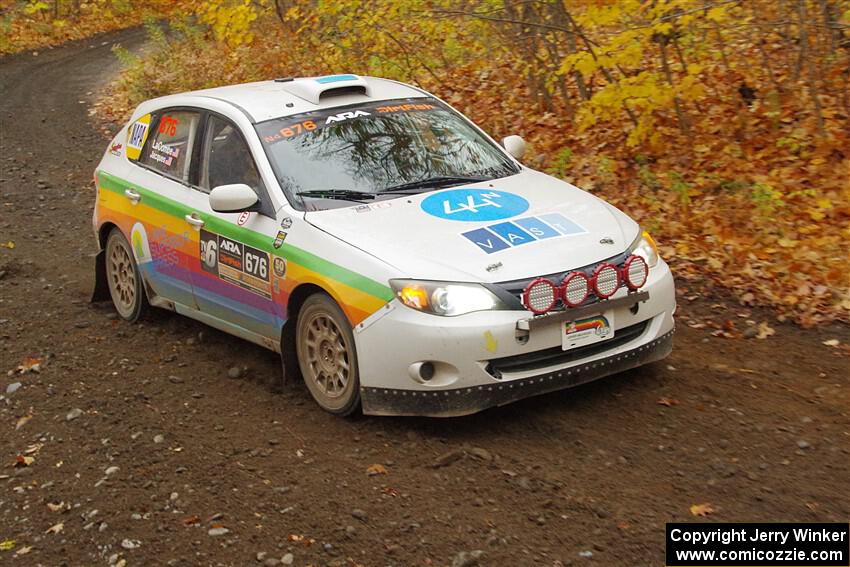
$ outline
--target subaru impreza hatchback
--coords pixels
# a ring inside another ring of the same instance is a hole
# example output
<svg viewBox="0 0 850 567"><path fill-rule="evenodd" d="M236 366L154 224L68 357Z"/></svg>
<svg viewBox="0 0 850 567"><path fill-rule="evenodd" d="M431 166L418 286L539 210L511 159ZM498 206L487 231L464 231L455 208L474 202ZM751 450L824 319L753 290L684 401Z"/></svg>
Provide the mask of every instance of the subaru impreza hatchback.
<svg viewBox="0 0 850 567"><path fill-rule="evenodd" d="M675 302L673 278L650 236L619 210L574 186L521 165L524 142L516 135L504 139L501 145L437 97L410 85L352 74L251 83L167 96L142 103L111 143L94 173L98 193L93 221L98 243L96 299L111 298L120 317L135 322L151 306L173 310L280 353L289 372L299 371L316 402L329 413L348 414L360 408L367 414L454 416L573 386L665 357L672 349Z"/></svg>

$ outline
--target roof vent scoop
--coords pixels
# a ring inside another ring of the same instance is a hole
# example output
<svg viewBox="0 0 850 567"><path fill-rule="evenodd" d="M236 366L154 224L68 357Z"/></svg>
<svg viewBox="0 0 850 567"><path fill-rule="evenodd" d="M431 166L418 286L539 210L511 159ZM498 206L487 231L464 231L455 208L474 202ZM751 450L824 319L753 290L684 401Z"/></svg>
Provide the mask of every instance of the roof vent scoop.
<svg viewBox="0 0 850 567"><path fill-rule="evenodd" d="M299 78L284 84L287 91L317 106L322 98L335 95L352 94L359 94L370 95L370 89L365 79L354 74L341 74L307 78Z"/></svg>

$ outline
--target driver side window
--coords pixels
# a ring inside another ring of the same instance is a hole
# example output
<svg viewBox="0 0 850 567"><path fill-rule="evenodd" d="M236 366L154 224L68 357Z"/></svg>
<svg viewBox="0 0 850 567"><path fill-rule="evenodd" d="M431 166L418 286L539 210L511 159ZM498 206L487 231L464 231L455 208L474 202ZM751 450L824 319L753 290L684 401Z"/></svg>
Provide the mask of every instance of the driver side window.
<svg viewBox="0 0 850 567"><path fill-rule="evenodd" d="M262 181L248 146L236 126L230 122L211 114L204 136L199 184L201 189L208 193L212 188L222 185L241 183L248 185L260 196L264 193Z"/></svg>

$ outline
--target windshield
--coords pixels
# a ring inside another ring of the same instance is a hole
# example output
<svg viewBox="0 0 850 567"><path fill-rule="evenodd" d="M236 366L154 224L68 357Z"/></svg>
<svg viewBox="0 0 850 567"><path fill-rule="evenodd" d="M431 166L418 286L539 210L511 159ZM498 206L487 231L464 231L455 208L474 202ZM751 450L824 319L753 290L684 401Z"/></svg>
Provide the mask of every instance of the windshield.
<svg viewBox="0 0 850 567"><path fill-rule="evenodd" d="M418 192L444 185L478 179L492 179L518 173L517 166L463 118L440 102L431 98L414 98L331 108L267 121L255 126L282 186L289 197L310 192L310 196L338 195L342 192L377 193L393 191Z"/></svg>

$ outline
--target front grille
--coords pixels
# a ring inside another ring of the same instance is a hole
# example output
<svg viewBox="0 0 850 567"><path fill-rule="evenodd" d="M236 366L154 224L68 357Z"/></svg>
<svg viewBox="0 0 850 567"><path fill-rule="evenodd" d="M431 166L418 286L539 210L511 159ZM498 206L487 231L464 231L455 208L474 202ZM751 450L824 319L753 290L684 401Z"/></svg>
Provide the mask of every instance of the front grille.
<svg viewBox="0 0 850 567"><path fill-rule="evenodd" d="M616 330L613 338L594 344L576 348L565 351L559 346L524 354L490 360L485 370L496 379L501 379L504 373L511 373L529 371L565 364L615 348L639 337L647 327L649 319L622 329Z"/></svg>
<svg viewBox="0 0 850 567"><path fill-rule="evenodd" d="M551 274L522 279L496 283L491 285L497 287L501 291L506 292L515 299L514 308L524 309L522 302L522 293L527 286L538 277L542 277L548 279L558 285L560 285L564 278L571 272L583 272L588 278L592 277L594 269L601 263L606 262L615 265L618 269L622 269L626 260L631 254L628 250L613 257L581 267ZM589 305L598 302L599 298L592 292L582 305ZM559 300L553 311L563 310L567 307ZM499 295L504 298L504 293Z"/></svg>

